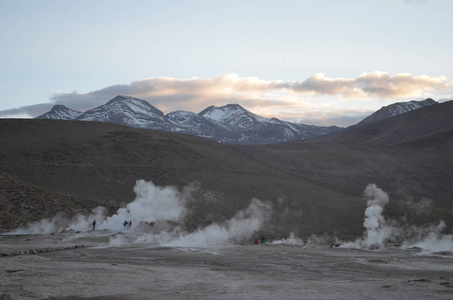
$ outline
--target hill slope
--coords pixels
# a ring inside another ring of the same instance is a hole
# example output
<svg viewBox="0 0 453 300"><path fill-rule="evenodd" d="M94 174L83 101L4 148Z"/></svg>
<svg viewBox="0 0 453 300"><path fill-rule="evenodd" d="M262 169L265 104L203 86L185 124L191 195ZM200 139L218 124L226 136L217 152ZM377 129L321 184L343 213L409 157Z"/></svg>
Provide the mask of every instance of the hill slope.
<svg viewBox="0 0 453 300"><path fill-rule="evenodd" d="M300 142L275 145L264 145L257 147L240 147L254 157L274 167L332 190L352 196L359 196L363 185L370 182L376 183L396 199L418 201L423 198L430 199L433 205L449 209L453 207L451 195L453 195L453 157L451 153L453 149L453 101L441 104L429 106L378 122L360 127L349 128L345 131Z"/></svg>
<svg viewBox="0 0 453 300"><path fill-rule="evenodd" d="M14 228L19 225L34 221L40 220L44 218L50 218L58 214L63 214L70 217L78 213L83 214L88 213L90 208L101 204L92 201L40 188L31 184L12 177L5 173L1 173L0 178L0 232L10 228Z"/></svg>
<svg viewBox="0 0 453 300"><path fill-rule="evenodd" d="M375 123L359 127L351 127L342 132L313 139L313 142L323 142L348 144L363 144L379 146L399 146L401 147L405 145L415 148L419 147L438 148L444 145L448 150L451 146L451 133L453 130L453 118L451 118L453 111L453 101L449 101L441 104L426 106L391 118L387 118Z"/></svg>
<svg viewBox="0 0 453 300"><path fill-rule="evenodd" d="M364 206L363 200L329 191L277 170L239 151L235 148L197 137L166 132L131 128L107 123L48 120L0 120L0 161L1 171L46 189L77 196L108 206L122 206L134 200L133 188L137 179L151 180L158 186L174 185L180 188L194 182L199 182L199 190L189 204L195 224L201 224L228 219L239 210L247 207L253 197L274 203L274 217L267 230L277 235L292 232L303 234L334 232L344 233L361 232Z"/></svg>
<svg viewBox="0 0 453 300"><path fill-rule="evenodd" d="M430 98L422 101L418 101L400 102L385 106L380 109L364 119L355 126L361 126L378 122L382 120L400 115L429 105L438 104L437 102Z"/></svg>

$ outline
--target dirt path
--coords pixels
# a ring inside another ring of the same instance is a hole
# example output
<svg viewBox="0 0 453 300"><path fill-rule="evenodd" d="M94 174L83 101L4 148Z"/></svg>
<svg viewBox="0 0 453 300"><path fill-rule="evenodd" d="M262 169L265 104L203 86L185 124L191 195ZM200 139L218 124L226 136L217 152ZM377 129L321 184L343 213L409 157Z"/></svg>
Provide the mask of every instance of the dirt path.
<svg viewBox="0 0 453 300"><path fill-rule="evenodd" d="M453 256L423 256L407 250L366 251L328 247L324 245L308 248L304 248L285 245L241 245L204 249L159 247L143 244L134 244L118 247L107 247L108 235L82 235L67 234L61 235L0 235L0 300L2 294L11 293L23 299L77 299L84 298L107 299L412 299L453 299Z"/></svg>

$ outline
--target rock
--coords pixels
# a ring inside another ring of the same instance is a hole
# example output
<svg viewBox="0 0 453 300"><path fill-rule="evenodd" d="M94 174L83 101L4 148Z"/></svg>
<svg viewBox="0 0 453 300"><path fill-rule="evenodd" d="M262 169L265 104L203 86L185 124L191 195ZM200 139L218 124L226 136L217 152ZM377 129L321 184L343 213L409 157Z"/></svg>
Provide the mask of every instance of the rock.
<svg viewBox="0 0 453 300"><path fill-rule="evenodd" d="M384 247L381 244L375 243L376 244L372 244L368 246L368 249L371 250L380 250Z"/></svg>
<svg viewBox="0 0 453 300"><path fill-rule="evenodd" d="M0 295L0 300L20 300L20 297L14 294L10 293L5 293Z"/></svg>

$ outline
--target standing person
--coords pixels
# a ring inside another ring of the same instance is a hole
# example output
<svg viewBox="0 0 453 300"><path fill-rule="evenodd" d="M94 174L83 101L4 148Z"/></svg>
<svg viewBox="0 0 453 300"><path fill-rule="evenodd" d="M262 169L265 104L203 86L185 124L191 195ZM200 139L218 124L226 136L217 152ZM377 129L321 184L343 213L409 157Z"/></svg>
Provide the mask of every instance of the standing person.
<svg viewBox="0 0 453 300"><path fill-rule="evenodd" d="M260 239L260 244L263 244L261 245L265 244L265 240L264 236L261 236Z"/></svg>
<svg viewBox="0 0 453 300"><path fill-rule="evenodd" d="M132 221L129 221L128 226L128 228L131 228L132 224Z"/></svg>
<svg viewBox="0 0 453 300"><path fill-rule="evenodd" d="M257 245L259 244L258 238L256 235L254 239L254 244Z"/></svg>
<svg viewBox="0 0 453 300"><path fill-rule="evenodd" d="M94 220L92 224L93 226L93 232L95 230L96 224L96 220Z"/></svg>
<svg viewBox="0 0 453 300"><path fill-rule="evenodd" d="M125 220L123 224L124 228L126 228L128 224L129 223Z"/></svg>

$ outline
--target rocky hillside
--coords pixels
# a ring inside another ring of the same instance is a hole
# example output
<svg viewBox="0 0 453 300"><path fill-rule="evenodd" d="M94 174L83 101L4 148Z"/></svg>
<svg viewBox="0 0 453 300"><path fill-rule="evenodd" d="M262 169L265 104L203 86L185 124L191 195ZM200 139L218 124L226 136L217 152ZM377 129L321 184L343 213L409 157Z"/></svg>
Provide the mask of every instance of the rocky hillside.
<svg viewBox="0 0 453 300"><path fill-rule="evenodd" d="M58 214L69 216L73 216L78 213L82 214L88 213L89 209L101 204L89 200L41 188L13 177L5 173L0 173L0 233L9 229L30 222L53 217Z"/></svg>

